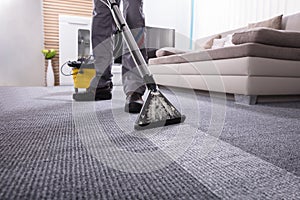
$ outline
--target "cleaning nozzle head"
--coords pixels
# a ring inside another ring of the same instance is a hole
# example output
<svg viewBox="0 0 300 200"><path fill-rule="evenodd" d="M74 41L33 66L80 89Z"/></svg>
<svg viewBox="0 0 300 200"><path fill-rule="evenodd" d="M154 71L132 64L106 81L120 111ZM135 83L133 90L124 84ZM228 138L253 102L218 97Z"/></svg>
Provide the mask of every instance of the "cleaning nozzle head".
<svg viewBox="0 0 300 200"><path fill-rule="evenodd" d="M135 127L136 130L147 129L157 127L170 125L180 123L184 121L185 120L185 116L180 114L180 113L167 99L159 90L155 91L150 90L146 101L138 118L136 122Z"/></svg>

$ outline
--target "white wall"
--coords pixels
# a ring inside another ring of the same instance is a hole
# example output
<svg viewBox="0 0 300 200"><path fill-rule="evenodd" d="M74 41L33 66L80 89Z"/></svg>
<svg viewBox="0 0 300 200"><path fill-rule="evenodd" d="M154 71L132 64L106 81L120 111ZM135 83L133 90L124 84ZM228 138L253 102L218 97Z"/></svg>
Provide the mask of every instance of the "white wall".
<svg viewBox="0 0 300 200"><path fill-rule="evenodd" d="M300 1L298 0L285 0L286 2L286 12L285 14L297 13L300 12Z"/></svg>
<svg viewBox="0 0 300 200"><path fill-rule="evenodd" d="M0 67L1 70L0 75L0 86L40 86L44 84L44 60L41 51L43 47L43 37L42 14L42 7L41 0L0 0L0 25L1 23L0 42L1 46L0 59L1 62Z"/></svg>
<svg viewBox="0 0 300 200"><path fill-rule="evenodd" d="M245 26L251 22L255 22L270 18L280 14L290 14L300 12L300 0L195 0L195 18L194 39L200 38L206 36L233 29Z"/></svg>
<svg viewBox="0 0 300 200"><path fill-rule="evenodd" d="M188 49L189 47L190 25L191 13L191 0L144 0L144 11L146 19L146 25L149 26L168 28L174 28L176 32L176 47L183 49Z"/></svg>

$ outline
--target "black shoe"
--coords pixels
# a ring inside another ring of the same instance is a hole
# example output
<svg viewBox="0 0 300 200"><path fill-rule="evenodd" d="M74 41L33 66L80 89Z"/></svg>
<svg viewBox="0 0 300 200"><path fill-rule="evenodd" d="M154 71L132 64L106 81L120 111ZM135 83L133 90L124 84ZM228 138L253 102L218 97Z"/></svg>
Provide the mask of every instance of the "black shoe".
<svg viewBox="0 0 300 200"><path fill-rule="evenodd" d="M74 93L73 95L73 99L76 101L93 101L108 100L112 99L112 94L111 92L112 88L112 84L111 84L107 86L102 88L93 88L89 87L86 92L80 93Z"/></svg>
<svg viewBox="0 0 300 200"><path fill-rule="evenodd" d="M142 98L142 94L141 94L134 92L133 93L129 93L127 96L125 106L125 112L132 113L138 113L140 112L144 102Z"/></svg>

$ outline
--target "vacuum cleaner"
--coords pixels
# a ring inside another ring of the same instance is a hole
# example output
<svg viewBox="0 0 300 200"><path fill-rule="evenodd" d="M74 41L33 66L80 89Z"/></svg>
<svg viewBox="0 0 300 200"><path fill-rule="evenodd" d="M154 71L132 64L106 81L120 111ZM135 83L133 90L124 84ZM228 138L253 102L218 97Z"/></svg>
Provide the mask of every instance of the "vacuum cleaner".
<svg viewBox="0 0 300 200"><path fill-rule="evenodd" d="M154 80L153 76L147 67L147 64L141 53L137 44L129 28L129 27L120 11L119 6L115 0L107 0L107 4L102 0L110 9L115 22L118 29L121 33L137 67L139 72L145 83L148 90L148 95L146 100L136 121L134 127L137 130L159 127L164 126L181 123L186 119L185 115L182 115L161 92L158 87Z"/></svg>

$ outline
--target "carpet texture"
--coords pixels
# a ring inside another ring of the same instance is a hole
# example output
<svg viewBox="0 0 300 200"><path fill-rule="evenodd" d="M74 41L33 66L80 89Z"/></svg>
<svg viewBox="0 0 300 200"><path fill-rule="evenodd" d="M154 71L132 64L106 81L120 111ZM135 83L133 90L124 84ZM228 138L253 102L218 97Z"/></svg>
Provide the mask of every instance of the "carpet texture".
<svg viewBox="0 0 300 200"><path fill-rule="evenodd" d="M188 94L183 90L178 90L175 95L170 90L163 90L168 98L188 116L184 124L139 132L132 129L137 115L130 115L123 112L124 98L121 88L114 88L113 100L100 102L82 103L73 102L71 98L72 88L68 87L42 88L24 88L2 87L0 91L0 199L297 199L300 195L300 119L300 103L276 103L242 106L228 100L222 107L222 101L216 100L197 94ZM216 117L213 112L220 113Z"/></svg>

